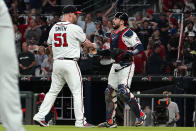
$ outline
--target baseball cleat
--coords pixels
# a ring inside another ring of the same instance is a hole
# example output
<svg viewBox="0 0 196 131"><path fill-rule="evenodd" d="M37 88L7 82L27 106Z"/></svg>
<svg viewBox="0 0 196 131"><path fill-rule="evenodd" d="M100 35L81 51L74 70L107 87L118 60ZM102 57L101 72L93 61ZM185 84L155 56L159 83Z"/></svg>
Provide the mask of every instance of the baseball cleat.
<svg viewBox="0 0 196 131"><path fill-rule="evenodd" d="M108 122L104 122L102 124L101 122L98 126L98 127L102 127L105 128L103 127L108 128L117 128L117 124L116 123L110 124Z"/></svg>
<svg viewBox="0 0 196 131"><path fill-rule="evenodd" d="M43 127L46 127L50 125L46 122L38 119L35 118L37 117L34 117L33 120L38 124Z"/></svg>
<svg viewBox="0 0 196 131"><path fill-rule="evenodd" d="M95 127L95 126L89 123L87 123L83 125L77 125L74 127L81 128L91 128Z"/></svg>
<svg viewBox="0 0 196 131"><path fill-rule="evenodd" d="M146 115L145 114L139 118L136 119L135 126L141 126L144 122L146 118Z"/></svg>

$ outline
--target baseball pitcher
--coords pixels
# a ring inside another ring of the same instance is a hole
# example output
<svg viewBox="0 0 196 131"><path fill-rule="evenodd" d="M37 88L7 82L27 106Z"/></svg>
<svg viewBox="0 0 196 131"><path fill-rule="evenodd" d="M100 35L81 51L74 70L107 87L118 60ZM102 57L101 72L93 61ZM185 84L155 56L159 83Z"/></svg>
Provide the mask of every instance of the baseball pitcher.
<svg viewBox="0 0 196 131"><path fill-rule="evenodd" d="M37 122L42 126L48 126L48 123L45 122L45 116L47 115L55 101L56 97L63 87L65 83L67 83L72 93L74 102L74 111L76 120L75 125L77 127L87 127L92 126L86 122L84 116L83 93L83 86L81 73L77 61L79 59L80 55L80 45L81 43L85 46L89 48L92 47L92 48L96 48L95 44L91 43L87 38L86 40L86 36L82 29L77 25L76 24L78 17L78 15L82 13L83 12L77 11L77 9L73 6L68 6L63 9L63 13L62 22L59 22L54 25L51 29L49 34L48 41L49 47L53 55L54 62L53 64L52 81L50 89L48 93L47 93L38 113L34 116L33 120Z"/></svg>

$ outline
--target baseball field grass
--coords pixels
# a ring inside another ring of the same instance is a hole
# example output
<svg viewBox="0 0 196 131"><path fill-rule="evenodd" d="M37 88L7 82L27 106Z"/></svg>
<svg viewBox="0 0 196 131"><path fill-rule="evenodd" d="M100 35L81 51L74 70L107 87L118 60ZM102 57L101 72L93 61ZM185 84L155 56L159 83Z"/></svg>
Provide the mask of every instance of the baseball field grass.
<svg viewBox="0 0 196 131"><path fill-rule="evenodd" d="M25 125L25 127L26 131L196 131L196 127L128 127L120 126L117 128L100 128L96 127L92 128L76 128L73 126L54 126L46 127L42 127L35 125ZM5 131L3 127L2 126L1 124L0 126L0 131Z"/></svg>

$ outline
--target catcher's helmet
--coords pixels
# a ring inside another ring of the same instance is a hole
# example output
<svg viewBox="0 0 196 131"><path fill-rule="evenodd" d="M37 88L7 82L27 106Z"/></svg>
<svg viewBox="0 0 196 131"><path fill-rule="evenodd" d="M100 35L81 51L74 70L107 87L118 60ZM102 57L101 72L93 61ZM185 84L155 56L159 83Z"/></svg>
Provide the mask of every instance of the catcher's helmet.
<svg viewBox="0 0 196 131"><path fill-rule="evenodd" d="M116 18L120 18L119 19L124 21L125 25L128 25L128 17L127 13L121 12L117 12L114 17Z"/></svg>

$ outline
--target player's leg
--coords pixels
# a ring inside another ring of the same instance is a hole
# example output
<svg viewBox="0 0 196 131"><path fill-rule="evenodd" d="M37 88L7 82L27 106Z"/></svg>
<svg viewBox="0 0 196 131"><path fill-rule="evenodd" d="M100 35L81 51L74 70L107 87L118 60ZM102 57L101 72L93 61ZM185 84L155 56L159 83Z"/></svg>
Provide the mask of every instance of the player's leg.
<svg viewBox="0 0 196 131"><path fill-rule="evenodd" d="M138 119L141 119L140 123L137 122L137 125L139 125L143 124L143 119L146 119L142 117L145 117L144 113L143 113L139 104L136 99L135 99L133 94L131 93L129 89L132 81L132 77L133 77L135 65L133 64L131 64L130 67L125 68L119 72L120 84L119 83L118 88L117 95L121 98L129 105L135 114Z"/></svg>
<svg viewBox="0 0 196 131"><path fill-rule="evenodd" d="M65 83L65 81L63 77L64 75L64 71L65 63L64 65L63 60L55 60L53 66L52 79L51 79L52 81L50 89L46 95L43 102L40 107L39 112L35 115L33 119L39 123L39 124L43 126L47 126L47 123L45 123L45 117L49 112L56 99L56 98L63 87Z"/></svg>
<svg viewBox="0 0 196 131"><path fill-rule="evenodd" d="M3 1L0 1L0 29L0 41L1 39L0 46L0 61L1 59L0 66L0 114L3 125L6 129L6 131L24 131L24 129L22 125L22 115L21 106L18 87L18 65L15 48L14 39L14 35L13 26L12 26L10 17L6 9L5 12L1 12L2 11L6 8L6 6ZM6 22L4 27L4 25L3 20L5 23Z"/></svg>
<svg viewBox="0 0 196 131"><path fill-rule="evenodd" d="M84 110L83 93L83 87L82 78L81 74L80 69L77 62L75 61L67 61L67 67L70 67L67 70L67 75L64 76L64 78L65 78L70 89L72 93L74 102L74 112L76 120L75 125L77 127L84 127L84 126L87 122L85 120L84 114Z"/></svg>
<svg viewBox="0 0 196 131"><path fill-rule="evenodd" d="M118 83L118 79L116 75L115 68L116 68L116 64L113 64L109 74L108 81L108 85L106 89L105 90L105 95L106 111L106 122L101 123L97 126L100 127L107 127L112 128L117 127L116 120L115 120L117 104L117 98L116 91Z"/></svg>

